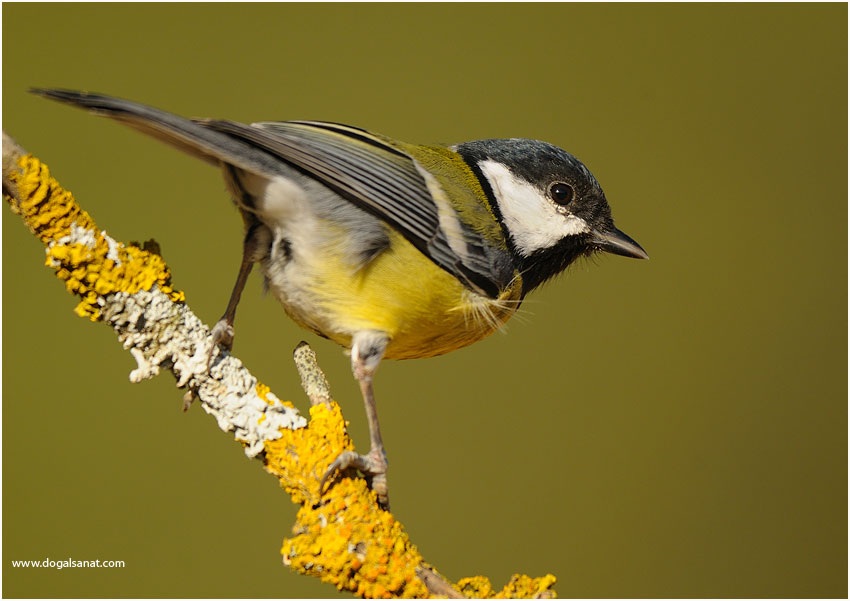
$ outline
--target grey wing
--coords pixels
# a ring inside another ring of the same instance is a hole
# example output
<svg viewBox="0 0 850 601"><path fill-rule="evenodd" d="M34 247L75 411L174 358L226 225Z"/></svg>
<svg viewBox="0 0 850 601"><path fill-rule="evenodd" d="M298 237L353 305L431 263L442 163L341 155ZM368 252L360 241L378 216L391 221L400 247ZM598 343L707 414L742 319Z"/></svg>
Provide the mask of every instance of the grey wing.
<svg viewBox="0 0 850 601"><path fill-rule="evenodd" d="M439 266L457 278L469 289L496 299L513 278L513 270L507 263L504 252L490 247L481 236L453 215L441 215L441 211L451 211L451 205L441 206L436 203L425 179L413 158L364 130L339 124L319 122L273 122L248 125L226 121L203 121L204 126L250 142L318 180L354 204L390 224L418 249ZM457 226L446 230L443 226L447 219Z"/></svg>
<svg viewBox="0 0 850 601"><path fill-rule="evenodd" d="M313 122L260 123L252 126L226 121L188 119L138 103L103 95L56 89L33 89L34 93L83 108L114 119L212 164L226 163L247 171L271 177L288 174L288 166L294 167L332 189L350 202L391 225L433 262L457 278L469 289L494 298L512 281L513 269L503 251L491 248L481 236L453 215L445 215L451 208L438 206L413 158L364 130L337 124ZM447 231L443 226L448 218L456 226Z"/></svg>

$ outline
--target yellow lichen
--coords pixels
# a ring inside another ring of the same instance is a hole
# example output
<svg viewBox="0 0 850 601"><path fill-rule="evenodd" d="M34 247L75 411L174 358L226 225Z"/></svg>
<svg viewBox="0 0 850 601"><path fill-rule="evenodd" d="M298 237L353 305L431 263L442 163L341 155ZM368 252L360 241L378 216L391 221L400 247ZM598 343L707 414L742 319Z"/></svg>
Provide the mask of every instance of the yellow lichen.
<svg viewBox="0 0 850 601"><path fill-rule="evenodd" d="M495 591L489 579L480 575L459 580L456 586L460 593L469 598L520 599L545 598L553 598L557 595L552 588L557 580L555 576L550 574L536 579L525 575L514 575L501 591Z"/></svg>
<svg viewBox="0 0 850 601"><path fill-rule="evenodd" d="M281 552L287 565L298 572L315 576L355 595L366 598L427 597L428 593L423 582L416 577L416 569L423 559L399 522L389 513L378 508L373 492L369 490L364 480L345 478L335 484L325 495L321 504L302 506L297 516L292 538L285 540Z"/></svg>
<svg viewBox="0 0 850 601"><path fill-rule="evenodd" d="M306 428L283 432L281 439L265 442L266 469L281 479L281 485L297 504L313 504L319 502L319 482L330 465L341 452L354 449L352 443L345 432L345 422L338 405L334 403L328 405L324 403L311 407L310 412L311 420Z"/></svg>
<svg viewBox="0 0 850 601"><path fill-rule="evenodd" d="M474 576L459 580L457 584L457 588L460 593L469 598L493 598L496 594L488 578L481 576Z"/></svg>
<svg viewBox="0 0 850 601"><path fill-rule="evenodd" d="M100 316L99 298L112 293L121 292L133 293L157 287L177 303L185 300L184 293L171 287L171 275L161 256L139 248L108 241L90 216L78 206L71 193L63 189L50 174L47 166L31 155L24 155L17 163L21 171L10 175L17 186L19 202L13 204L13 209L20 214L30 229L47 247L46 264L54 269L57 276L64 281L67 291L82 298L75 310L78 315L97 320ZM69 242L74 231L89 233L85 241Z"/></svg>
<svg viewBox="0 0 850 601"><path fill-rule="evenodd" d="M506 586L497 594L495 598L552 598L556 597L556 593L552 588L556 582L556 577L550 573L545 576L536 578L525 575L514 575Z"/></svg>
<svg viewBox="0 0 850 601"><path fill-rule="evenodd" d="M331 462L343 451L352 449L352 444L345 432L345 423L338 405L321 403L310 408L311 421L306 428L284 433L281 439L265 443L267 469L279 477L282 485L297 503L301 504L291 538L284 541L282 552L285 562L296 571L316 576L340 589L368 598L428 596L424 585L415 575L415 570L423 560L400 523L390 513L380 509L363 479L340 478L334 480L322 496L319 492L320 481Z"/></svg>
<svg viewBox="0 0 850 601"><path fill-rule="evenodd" d="M291 538L284 541L281 551L285 563L297 572L311 575L360 597L369 598L412 597L421 598L430 596L427 589L415 571L424 561L400 523L390 513L378 508L374 494L363 479L336 478L322 495L319 491L320 480L330 464L342 451L353 449L345 430L345 422L338 404L318 403L310 409L311 420L306 428L282 433L282 438L265 443L266 469L278 477L282 486L300 506ZM481 598L529 598L555 595L551 589L555 581L553 575L539 578L517 575L500 591L495 591L485 577L466 578L458 583L458 589L467 596Z"/></svg>

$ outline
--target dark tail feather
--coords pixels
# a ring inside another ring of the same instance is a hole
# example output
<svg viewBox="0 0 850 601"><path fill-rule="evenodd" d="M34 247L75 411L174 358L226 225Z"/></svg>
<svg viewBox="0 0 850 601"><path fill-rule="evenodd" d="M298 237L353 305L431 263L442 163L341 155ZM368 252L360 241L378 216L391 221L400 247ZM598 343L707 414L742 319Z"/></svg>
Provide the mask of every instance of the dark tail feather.
<svg viewBox="0 0 850 601"><path fill-rule="evenodd" d="M109 96L69 90L32 88L31 93L89 110L93 113L111 118L160 140L180 150L214 165L225 163L253 172L268 175L280 173L281 161L245 140L208 128L203 121L192 120L138 103Z"/></svg>

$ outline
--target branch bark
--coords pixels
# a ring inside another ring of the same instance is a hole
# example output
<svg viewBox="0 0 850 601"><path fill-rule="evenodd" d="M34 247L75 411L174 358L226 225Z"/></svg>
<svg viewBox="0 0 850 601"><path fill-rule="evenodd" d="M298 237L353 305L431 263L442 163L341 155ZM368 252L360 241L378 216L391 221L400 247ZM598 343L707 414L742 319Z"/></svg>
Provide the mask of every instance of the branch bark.
<svg viewBox="0 0 850 601"><path fill-rule="evenodd" d="M486 577L468 577L453 585L424 561L402 526L391 513L381 510L362 476L340 475L322 496L318 484L330 464L342 451L353 450L339 406L332 400L330 389L311 349L303 342L295 349L295 362L311 404L308 421L290 402L280 400L233 356L216 348L212 368L207 368L208 353L213 344L209 329L189 310L182 292L173 287L170 271L152 243L143 247L122 244L106 235L49 173L48 168L3 133L3 193L7 203L46 247L47 263L78 301L75 313L109 325L138 364L129 377L135 383L167 370L173 373L179 387L188 389L186 398L196 398L203 409L215 417L221 430L232 433L249 457L256 458L275 477L299 508L292 536L283 541L283 563L300 573L312 575L361 597L504 597L525 598L553 596L554 575L535 578L517 575L500 591L494 591Z"/></svg>

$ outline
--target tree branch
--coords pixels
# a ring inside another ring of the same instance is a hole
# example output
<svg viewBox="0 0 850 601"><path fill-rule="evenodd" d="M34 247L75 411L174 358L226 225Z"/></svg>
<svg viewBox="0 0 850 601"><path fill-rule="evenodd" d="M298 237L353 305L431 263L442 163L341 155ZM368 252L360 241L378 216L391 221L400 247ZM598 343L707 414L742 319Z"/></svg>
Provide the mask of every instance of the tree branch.
<svg viewBox="0 0 850 601"><path fill-rule="evenodd" d="M311 404L309 422L288 402L279 399L231 354L217 350L211 369L206 362L213 343L209 329L186 306L184 294L172 286L170 272L154 245L125 245L107 236L50 175L46 166L3 134L3 194L9 205L46 247L47 264L79 300L74 312L109 325L138 364L129 377L134 383L154 376L164 369L174 374L178 387L188 388L187 399L197 398L204 410L215 417L221 430L232 433L248 456L263 462L265 469L276 477L299 509L291 537L283 541L283 562L299 573L310 574L361 597L552 597L555 577L514 576L502 591L494 591L486 577L465 578L453 586L425 562L394 515L379 508L374 495L362 477L339 476L322 496L318 484L330 464L342 451L353 450L342 416L312 350L303 342L295 350L295 362Z"/></svg>

